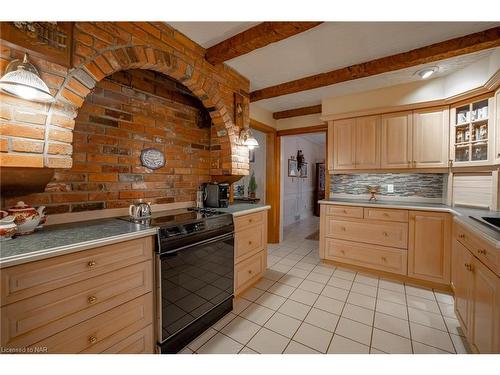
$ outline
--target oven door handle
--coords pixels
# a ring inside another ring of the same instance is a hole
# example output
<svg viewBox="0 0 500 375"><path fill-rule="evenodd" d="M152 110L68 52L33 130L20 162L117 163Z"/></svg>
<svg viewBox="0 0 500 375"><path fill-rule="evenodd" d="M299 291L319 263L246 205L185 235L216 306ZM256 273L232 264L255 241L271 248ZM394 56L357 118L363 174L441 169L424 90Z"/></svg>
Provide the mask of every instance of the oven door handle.
<svg viewBox="0 0 500 375"><path fill-rule="evenodd" d="M225 234L205 240L191 244L172 250L160 253L160 256L164 256L163 255L167 256L172 255L184 250L197 246L204 245L223 240L234 238L234 233L229 233L231 234Z"/></svg>

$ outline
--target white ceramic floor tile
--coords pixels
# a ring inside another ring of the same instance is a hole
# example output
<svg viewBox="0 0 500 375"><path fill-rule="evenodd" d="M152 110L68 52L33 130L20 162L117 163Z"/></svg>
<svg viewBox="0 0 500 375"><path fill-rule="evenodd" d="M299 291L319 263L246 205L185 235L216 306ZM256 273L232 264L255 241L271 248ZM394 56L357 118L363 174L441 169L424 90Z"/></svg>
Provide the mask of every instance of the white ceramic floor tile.
<svg viewBox="0 0 500 375"><path fill-rule="evenodd" d="M370 354L389 354L379 350L372 347L370 349Z"/></svg>
<svg viewBox="0 0 500 375"><path fill-rule="evenodd" d="M295 259L291 259L287 256L278 262L278 264L280 264L292 267L296 265L298 261Z"/></svg>
<svg viewBox="0 0 500 375"><path fill-rule="evenodd" d="M335 267L327 264L323 264L315 267L312 272L326 275L331 276L333 273L335 269Z"/></svg>
<svg viewBox="0 0 500 375"><path fill-rule="evenodd" d="M444 320L448 330L450 333L462 336L464 336L464 333L462 329L458 320L453 318L448 317L444 317Z"/></svg>
<svg viewBox="0 0 500 375"><path fill-rule="evenodd" d="M299 287L297 288L304 290L317 294L320 294L323 289L326 285L319 283L306 279L299 285Z"/></svg>
<svg viewBox="0 0 500 375"><path fill-rule="evenodd" d="M289 339L270 330L266 328L262 328L250 341L247 345L250 348L262 354L279 354L283 352L287 345L290 340Z"/></svg>
<svg viewBox="0 0 500 375"><path fill-rule="evenodd" d="M375 312L374 327L396 334L410 339L410 334L409 323L407 320L394 317L394 316L389 315L378 312Z"/></svg>
<svg viewBox="0 0 500 375"><path fill-rule="evenodd" d="M255 301L255 303L266 307L273 310L277 310L286 300L285 298L268 292L265 292L264 294Z"/></svg>
<svg viewBox="0 0 500 375"><path fill-rule="evenodd" d="M410 307L421 310L435 313L440 314L440 311L437 302L432 300L414 296L412 295L407 295L407 301L408 307Z"/></svg>
<svg viewBox="0 0 500 375"><path fill-rule="evenodd" d="M311 306L312 306L318 297L318 295L314 293L299 289L296 289L289 297L289 299Z"/></svg>
<svg viewBox="0 0 500 375"><path fill-rule="evenodd" d="M401 283L396 281L383 279L379 279L379 289L383 289L388 290L399 293L405 294L405 289L404 284Z"/></svg>
<svg viewBox="0 0 500 375"><path fill-rule="evenodd" d="M291 295L295 288L285 284L278 282L277 282L267 290L267 292L278 295L282 297L287 298Z"/></svg>
<svg viewBox="0 0 500 375"><path fill-rule="evenodd" d="M370 345L371 334L372 332L372 327L352 320L341 317L338 324L335 334L339 334L340 335L351 339L366 345Z"/></svg>
<svg viewBox="0 0 500 375"><path fill-rule="evenodd" d="M239 315L259 325L263 325L274 313L274 311L266 307L254 303L246 309Z"/></svg>
<svg viewBox="0 0 500 375"><path fill-rule="evenodd" d="M414 354L450 354L450 353L434 347L430 346L414 341L412 342L413 350Z"/></svg>
<svg viewBox="0 0 500 375"><path fill-rule="evenodd" d="M192 354L195 352L187 347L186 347L184 348L176 354Z"/></svg>
<svg viewBox="0 0 500 375"><path fill-rule="evenodd" d="M346 290L350 290L353 282L352 281L339 278L334 275L330 278L330 279L327 284L328 285L338 288L344 289Z"/></svg>
<svg viewBox="0 0 500 375"><path fill-rule="evenodd" d="M361 307L347 303L344 307L342 314L342 317L348 318L355 321L366 324L371 326L373 324L374 312L373 310Z"/></svg>
<svg viewBox="0 0 500 375"><path fill-rule="evenodd" d="M233 320L221 330L221 332L240 343L244 345L254 336L261 327L255 323L240 317L238 317Z"/></svg>
<svg viewBox="0 0 500 375"><path fill-rule="evenodd" d="M243 347L245 348L242 348L238 354L260 354L255 351L247 347Z"/></svg>
<svg viewBox="0 0 500 375"><path fill-rule="evenodd" d="M465 339L466 338L457 335L451 334L451 337L456 353L461 354L469 354L470 350L468 344Z"/></svg>
<svg viewBox="0 0 500 375"><path fill-rule="evenodd" d="M403 319L408 319L407 307L403 305L387 301L382 300L378 299L380 300L377 300L376 311Z"/></svg>
<svg viewBox="0 0 500 375"><path fill-rule="evenodd" d="M287 274L281 278L280 277L279 282L293 287L297 287L301 284L304 279L294 276Z"/></svg>
<svg viewBox="0 0 500 375"><path fill-rule="evenodd" d="M320 352L301 344L292 340L288 345L284 352L284 354L320 354Z"/></svg>
<svg viewBox="0 0 500 375"><path fill-rule="evenodd" d="M454 309L454 305L452 305L440 302L439 304L439 308L443 316L448 317L455 319L456 319L456 315Z"/></svg>
<svg viewBox="0 0 500 375"><path fill-rule="evenodd" d="M454 349L449 333L428 327L412 322L410 322L410 326L412 338L413 342L414 341L420 342L453 353Z"/></svg>
<svg viewBox="0 0 500 375"><path fill-rule="evenodd" d="M236 316L234 313L230 312L216 322L211 326L216 330L220 330L236 317Z"/></svg>
<svg viewBox="0 0 500 375"><path fill-rule="evenodd" d="M406 305L406 296L405 294L379 288L377 298L387 301L404 305Z"/></svg>
<svg viewBox="0 0 500 375"><path fill-rule="evenodd" d="M211 338L218 333L217 332L214 328L209 328L200 335L195 339L188 344L187 347L194 351L196 351L197 350Z"/></svg>
<svg viewBox="0 0 500 375"><path fill-rule="evenodd" d="M303 344L316 350L323 353L326 353L328 346L333 335L333 333L322 329L307 323L303 323L298 330L294 335L293 340Z"/></svg>
<svg viewBox="0 0 500 375"><path fill-rule="evenodd" d="M268 268L265 272L263 277L270 280L276 281L283 277L284 273L282 272L277 271L269 269Z"/></svg>
<svg viewBox="0 0 500 375"><path fill-rule="evenodd" d="M278 313L279 312L297 319L302 320L306 317L311 307L295 301L289 299L278 309Z"/></svg>
<svg viewBox="0 0 500 375"><path fill-rule="evenodd" d="M289 272L292 268L292 267L287 265L281 264L279 262L275 264L268 269L275 271L282 273L286 273Z"/></svg>
<svg viewBox="0 0 500 375"><path fill-rule="evenodd" d="M377 287L359 283L355 281L352 286L351 288L351 292L353 292L365 295L372 297L376 297L377 295Z"/></svg>
<svg viewBox="0 0 500 375"><path fill-rule="evenodd" d="M431 289L427 289L420 287L409 285L405 286L406 290L406 294L422 298L432 300L430 301L434 301L436 300L433 292Z"/></svg>
<svg viewBox="0 0 500 375"><path fill-rule="evenodd" d="M329 312L333 314L340 315L342 311L344 304L344 302L320 295L313 306L317 308L328 312Z"/></svg>
<svg viewBox="0 0 500 375"><path fill-rule="evenodd" d="M312 269L316 266L314 265L309 263L303 262L301 261L296 264L295 267L301 269L308 271L312 271Z"/></svg>
<svg viewBox="0 0 500 375"><path fill-rule="evenodd" d="M442 292L434 291L435 296L438 302L448 304L454 305L454 298L452 295L448 294Z"/></svg>
<svg viewBox="0 0 500 375"><path fill-rule="evenodd" d="M317 282L323 284L323 285L327 283L330 278L330 275L326 274L318 273L313 271L305 278L308 280L309 280Z"/></svg>
<svg viewBox="0 0 500 375"><path fill-rule="evenodd" d="M292 268L288 273L289 275L302 278L304 280L309 273L309 271L297 268Z"/></svg>
<svg viewBox="0 0 500 375"><path fill-rule="evenodd" d="M291 339L301 324L301 321L286 315L276 312L267 322L264 326L269 329Z"/></svg>
<svg viewBox="0 0 500 375"><path fill-rule="evenodd" d="M371 346L375 348L383 351L387 353L396 354L412 354L412 348L410 340L406 338L375 328L374 327Z"/></svg>
<svg viewBox="0 0 500 375"><path fill-rule="evenodd" d="M328 331L334 332L340 316L313 307L306 317L304 321L308 323Z"/></svg>
<svg viewBox="0 0 500 375"><path fill-rule="evenodd" d="M337 288L332 286L326 285L321 294L326 296L330 298L333 298L338 300L344 302L346 301L349 294L349 291L345 290L346 289Z"/></svg>
<svg viewBox="0 0 500 375"><path fill-rule="evenodd" d="M372 297L357 293L353 292L351 292L347 298L347 302L355 305L374 310L375 309L376 299Z"/></svg>
<svg viewBox="0 0 500 375"><path fill-rule="evenodd" d="M369 346L364 345L360 343L339 335L335 334L330 345L328 349L328 354L369 354Z"/></svg>
<svg viewBox="0 0 500 375"><path fill-rule="evenodd" d="M415 309L411 307L408 307L409 316L409 320L423 325L444 331L448 331L447 330L445 323L441 314L437 314L421 310Z"/></svg>
<svg viewBox="0 0 500 375"><path fill-rule="evenodd" d="M337 268L334 272L334 276L340 278L351 281L353 281L355 277L356 273L352 271L344 269Z"/></svg>
<svg viewBox="0 0 500 375"><path fill-rule="evenodd" d="M256 289L257 288L265 291L275 283L275 281L264 278L262 278L254 285Z"/></svg>
<svg viewBox="0 0 500 375"><path fill-rule="evenodd" d="M366 275L358 273L359 274L356 274L354 281L360 283L372 286L377 287L379 281L377 277L369 276L371 275Z"/></svg>
<svg viewBox="0 0 500 375"><path fill-rule="evenodd" d="M198 349L196 353L203 354L235 354L239 352L243 347L243 345L228 337L220 333L218 333Z"/></svg>
<svg viewBox="0 0 500 375"><path fill-rule="evenodd" d="M261 296L265 292L260 289L254 288L250 288L239 296L253 302Z"/></svg>
<svg viewBox="0 0 500 375"><path fill-rule="evenodd" d="M240 313L248 307L252 302L242 298L235 298L233 301L233 308L232 312L235 314L239 314Z"/></svg>

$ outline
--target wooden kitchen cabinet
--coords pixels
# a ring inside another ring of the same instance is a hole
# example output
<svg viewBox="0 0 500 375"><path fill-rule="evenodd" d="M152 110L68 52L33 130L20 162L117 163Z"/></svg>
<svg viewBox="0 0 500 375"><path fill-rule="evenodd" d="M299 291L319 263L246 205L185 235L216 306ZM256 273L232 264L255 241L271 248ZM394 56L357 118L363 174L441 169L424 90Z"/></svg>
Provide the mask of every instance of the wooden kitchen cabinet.
<svg viewBox="0 0 500 375"><path fill-rule="evenodd" d="M449 110L447 106L440 108L435 108L413 111L413 134L412 138L413 146L413 152L412 167L417 168L433 168L448 167L449 157L448 158L449 146Z"/></svg>
<svg viewBox="0 0 500 375"><path fill-rule="evenodd" d="M386 114L381 117L381 168L390 169L410 168L412 163L412 112L400 112L398 113Z"/></svg>
<svg viewBox="0 0 500 375"><path fill-rule="evenodd" d="M451 281L454 292L455 306L455 312L465 335L467 335L470 328L472 315L471 306L472 308L471 299L473 288L473 281L472 274L470 271L473 261L473 256L467 249L467 248L454 238L452 249L452 274Z"/></svg>
<svg viewBox="0 0 500 375"><path fill-rule="evenodd" d="M495 164L500 165L500 90L497 90L495 94L494 103L495 101L495 138L496 142L495 143Z"/></svg>
<svg viewBox="0 0 500 375"><path fill-rule="evenodd" d="M333 149L332 162L329 162L329 165L333 165L333 170L342 170L355 169L356 145L356 134L355 119L347 119L345 120L334 121L332 125L333 135Z"/></svg>
<svg viewBox="0 0 500 375"><path fill-rule="evenodd" d="M451 263L451 219L450 214L446 213L419 211L409 211L409 218L408 266L408 276L420 279L448 285L450 283Z"/></svg>
<svg viewBox="0 0 500 375"><path fill-rule="evenodd" d="M356 169L376 169L380 168L380 116L369 116L365 117L356 118L355 124L356 128L355 141L355 165Z"/></svg>

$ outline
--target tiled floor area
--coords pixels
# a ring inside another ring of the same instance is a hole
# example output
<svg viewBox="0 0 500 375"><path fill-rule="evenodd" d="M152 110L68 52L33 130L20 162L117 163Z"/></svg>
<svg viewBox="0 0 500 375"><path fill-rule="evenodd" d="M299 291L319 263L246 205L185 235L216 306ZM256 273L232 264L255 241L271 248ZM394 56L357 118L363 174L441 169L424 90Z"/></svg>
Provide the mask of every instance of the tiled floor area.
<svg viewBox="0 0 500 375"><path fill-rule="evenodd" d="M264 278L239 298L235 299L233 312L224 317L187 346L181 353L293 353L297 354L324 353L468 353L453 308L453 297L442 293L354 272L320 262L318 255L318 242L303 239L318 228L317 217L286 228L284 241L278 245L269 245L268 269Z"/></svg>

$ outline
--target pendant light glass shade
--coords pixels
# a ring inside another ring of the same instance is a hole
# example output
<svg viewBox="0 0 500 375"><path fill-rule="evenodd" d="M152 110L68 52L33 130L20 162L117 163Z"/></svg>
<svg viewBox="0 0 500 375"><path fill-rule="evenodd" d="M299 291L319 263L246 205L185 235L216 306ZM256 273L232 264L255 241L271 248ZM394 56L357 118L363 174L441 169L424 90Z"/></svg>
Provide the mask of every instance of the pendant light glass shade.
<svg viewBox="0 0 500 375"><path fill-rule="evenodd" d="M3 77L0 80L0 89L8 94L28 100L40 102L53 102L54 99L44 81L40 77L37 70L32 64L28 62L28 56L25 54L23 61L17 60L10 62Z"/></svg>
<svg viewBox="0 0 500 375"><path fill-rule="evenodd" d="M241 130L240 135L240 143L245 146L246 146L250 149L255 149L253 148L259 147L258 141L256 140L251 131L249 128L245 128Z"/></svg>

